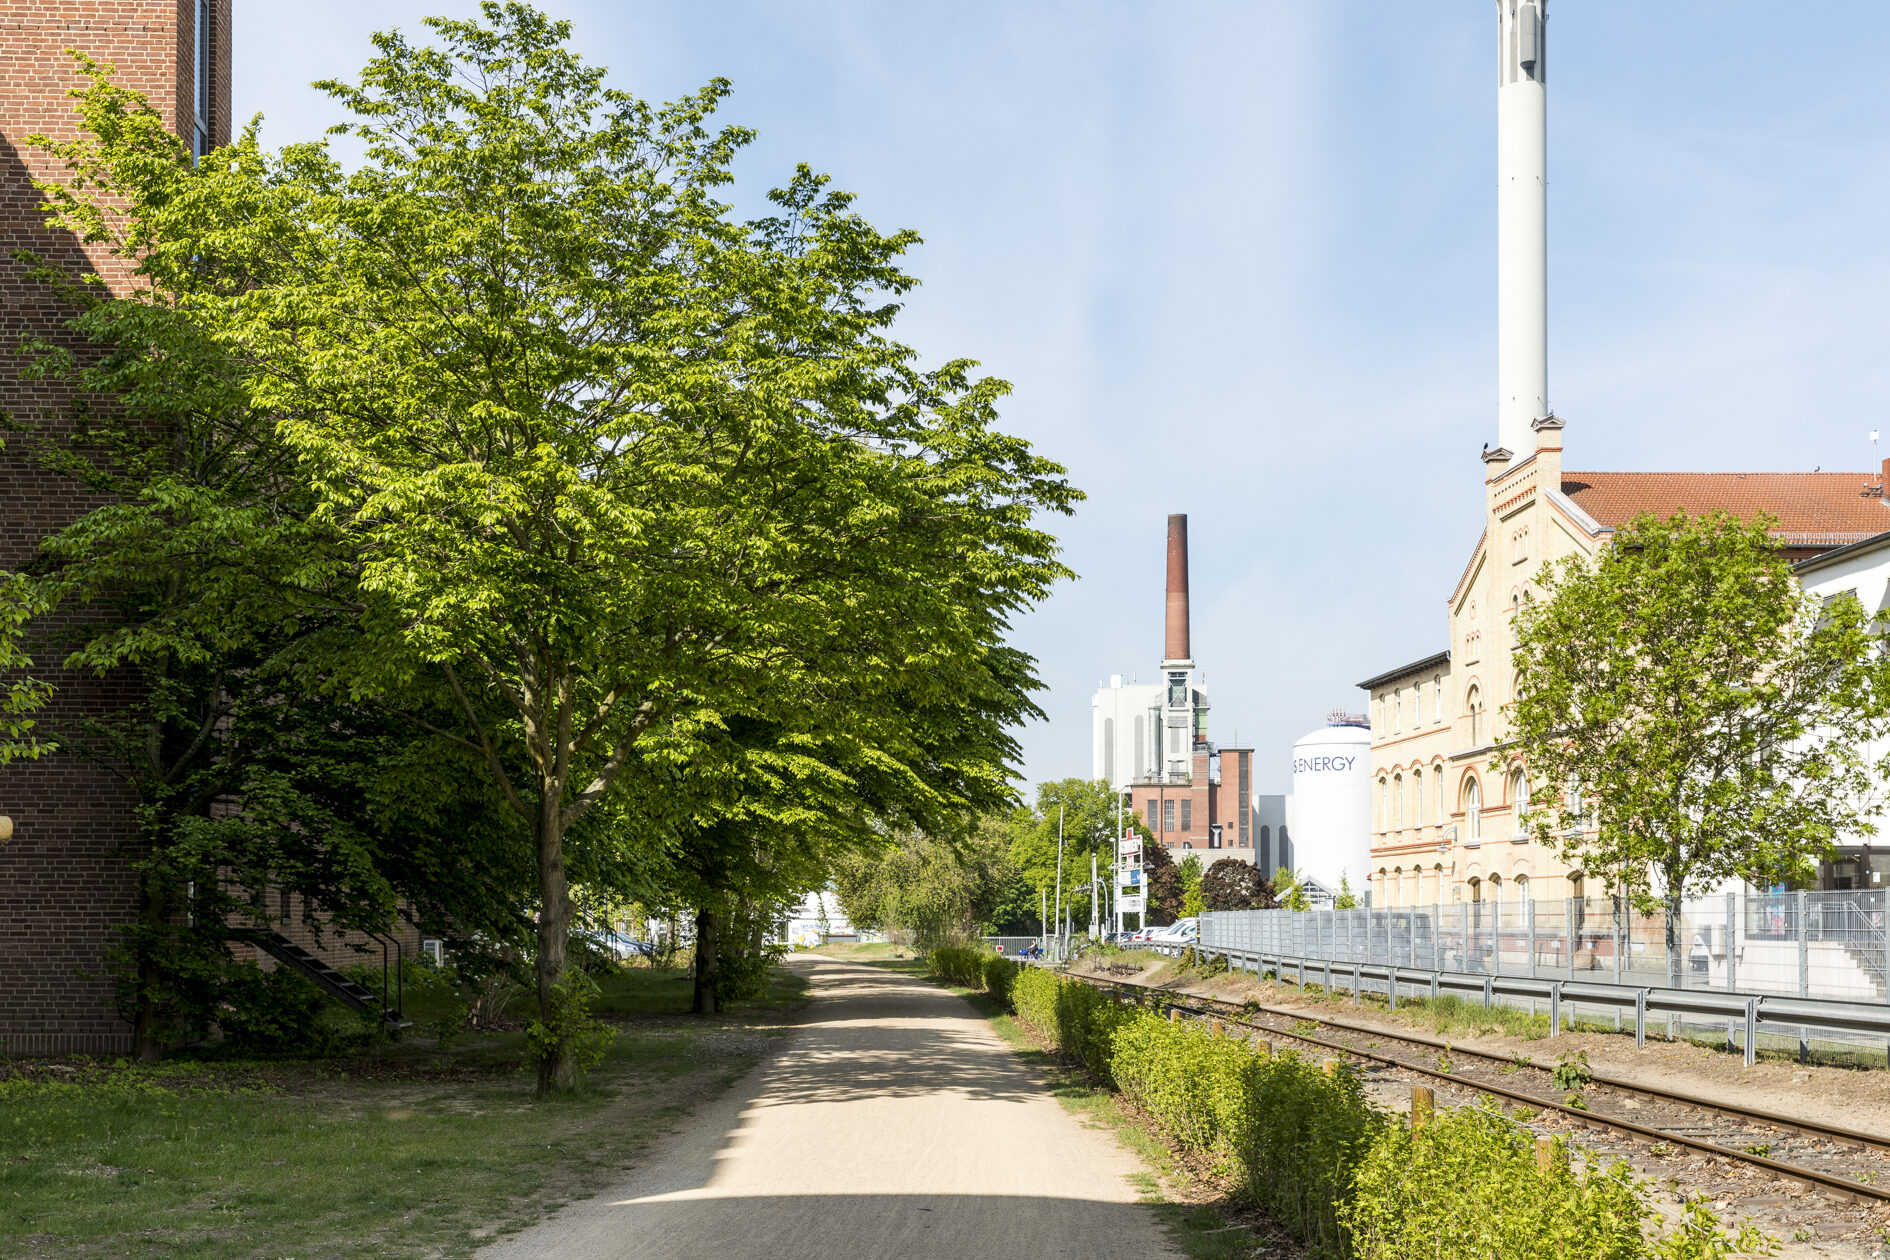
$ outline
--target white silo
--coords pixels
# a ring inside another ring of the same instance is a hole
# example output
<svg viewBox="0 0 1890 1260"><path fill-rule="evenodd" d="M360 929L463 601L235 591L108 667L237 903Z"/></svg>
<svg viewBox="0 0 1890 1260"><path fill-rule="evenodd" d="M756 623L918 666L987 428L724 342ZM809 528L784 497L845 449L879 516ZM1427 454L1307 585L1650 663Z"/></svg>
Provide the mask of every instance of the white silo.
<svg viewBox="0 0 1890 1260"><path fill-rule="evenodd" d="M1370 864L1370 733L1368 727L1336 714L1329 724L1302 737L1293 747L1293 788L1290 829L1293 866L1335 895L1344 876L1362 905Z"/></svg>

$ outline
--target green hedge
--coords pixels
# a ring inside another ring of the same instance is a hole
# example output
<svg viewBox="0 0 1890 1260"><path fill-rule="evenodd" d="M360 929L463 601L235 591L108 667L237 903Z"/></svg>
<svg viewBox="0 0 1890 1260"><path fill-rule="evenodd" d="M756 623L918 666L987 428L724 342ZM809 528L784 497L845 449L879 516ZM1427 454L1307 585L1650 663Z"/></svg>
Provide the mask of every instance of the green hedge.
<svg viewBox="0 0 1890 1260"><path fill-rule="evenodd" d="M1767 1254L1768 1239L1748 1228L1732 1239L1702 1201L1689 1205L1681 1227L1663 1237L1656 1232L1649 1185L1635 1178L1625 1162L1586 1161L1578 1171L1558 1140L1546 1169L1539 1167L1534 1136L1492 1108L1443 1110L1417 1132L1368 1104L1356 1076L1346 1068L1329 1072L1292 1050L1263 1055L1241 1038L1116 1002L1094 987L1033 967L1016 977L1012 992L1017 1017L1060 1053L1083 1062L1098 1079L1115 1085L1179 1146L1218 1161L1223 1171L1237 1174L1243 1197L1284 1225L1317 1257L1344 1260L1716 1260L1744 1252Z"/></svg>

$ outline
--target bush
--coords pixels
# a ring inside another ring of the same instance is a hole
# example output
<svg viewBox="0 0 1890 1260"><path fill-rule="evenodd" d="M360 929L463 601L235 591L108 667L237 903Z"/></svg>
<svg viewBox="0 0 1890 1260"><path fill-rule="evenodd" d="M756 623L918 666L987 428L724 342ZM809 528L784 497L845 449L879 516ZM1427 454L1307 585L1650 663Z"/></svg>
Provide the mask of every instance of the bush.
<svg viewBox="0 0 1890 1260"><path fill-rule="evenodd" d="M232 969L225 991L226 1005L218 1017L225 1048L239 1055L321 1057L356 1052L366 1047L376 1034L371 1023L330 1001L313 983L283 966L267 972L246 964Z"/></svg>
<svg viewBox="0 0 1890 1260"><path fill-rule="evenodd" d="M982 956L983 986L992 999L1004 1010L1013 1010L1013 990L1017 977L1024 967L1016 961L994 953Z"/></svg>
<svg viewBox="0 0 1890 1260"><path fill-rule="evenodd" d="M979 989L985 988L983 967L986 956L982 951L962 947L942 946L932 950L928 957L929 966L935 976L961 986Z"/></svg>
<svg viewBox="0 0 1890 1260"><path fill-rule="evenodd" d="M1367 1103L1357 1077L1349 1070L1326 1071L1292 1051L1261 1056L1242 1038L1116 1003L1095 987L1039 969L1022 969L1010 989L1018 1018L1059 1053L1084 1063L1095 1078L1118 1087L1177 1145L1240 1175L1240 1196L1288 1228L1316 1257L1344 1260L1723 1260L1739 1252L1769 1254L1770 1240L1747 1225L1730 1238L1704 1202L1690 1203L1682 1227L1660 1238L1647 1187L1622 1164L1588 1159L1579 1174L1559 1143L1548 1170L1538 1170L1533 1135L1490 1107L1445 1110L1417 1132Z"/></svg>

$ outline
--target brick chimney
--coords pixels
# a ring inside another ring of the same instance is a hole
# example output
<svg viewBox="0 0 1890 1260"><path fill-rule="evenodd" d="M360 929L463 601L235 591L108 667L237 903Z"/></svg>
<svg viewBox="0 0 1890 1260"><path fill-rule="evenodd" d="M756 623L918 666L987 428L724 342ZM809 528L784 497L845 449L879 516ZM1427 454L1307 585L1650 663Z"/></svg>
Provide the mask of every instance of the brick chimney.
<svg viewBox="0 0 1890 1260"><path fill-rule="evenodd" d="M1183 514L1171 514L1168 518L1166 598L1165 611L1165 661L1190 661L1189 573L1188 564L1187 516Z"/></svg>

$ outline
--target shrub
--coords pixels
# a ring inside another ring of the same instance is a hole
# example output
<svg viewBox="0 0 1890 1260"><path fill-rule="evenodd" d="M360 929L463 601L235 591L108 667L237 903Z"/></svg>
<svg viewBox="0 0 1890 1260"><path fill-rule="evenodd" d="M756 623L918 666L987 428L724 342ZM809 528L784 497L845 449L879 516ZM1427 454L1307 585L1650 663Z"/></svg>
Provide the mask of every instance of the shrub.
<svg viewBox="0 0 1890 1260"><path fill-rule="evenodd" d="M1113 1002L1095 987L1039 969L1014 969L1010 993L1019 1019L1053 1047L1132 1099L1175 1144L1240 1174L1242 1197L1278 1221L1323 1260L1723 1260L1739 1252L1770 1254L1771 1240L1747 1224L1730 1237L1705 1203L1688 1204L1682 1227L1661 1238L1647 1188L1624 1165L1589 1158L1578 1172L1559 1142L1546 1170L1538 1167L1533 1134L1489 1106L1442 1111L1417 1132L1367 1103L1357 1077L1349 1070L1326 1071L1292 1051L1258 1056L1244 1039Z"/></svg>
<svg viewBox="0 0 1890 1260"><path fill-rule="evenodd" d="M1652 1213L1643 1191L1624 1162L1589 1159L1578 1173L1559 1139L1545 1171L1539 1166L1532 1136L1488 1105L1439 1111L1431 1124L1412 1132L1397 1124L1383 1127L1353 1175L1350 1195L1337 1211L1357 1260L1402 1260L1414 1256L1492 1260L1499 1257L1588 1258L1644 1257L1651 1254L1644 1234Z"/></svg>
<svg viewBox="0 0 1890 1260"><path fill-rule="evenodd" d="M1017 962L994 953L982 956L983 987L994 1001L1005 1010L1013 1010L1012 991L1017 977L1024 968Z"/></svg>
<svg viewBox="0 0 1890 1260"><path fill-rule="evenodd" d="M981 951L962 947L942 946L932 950L928 957L929 966L933 974L950 982L967 987L981 989L985 987L983 966L987 955Z"/></svg>
<svg viewBox="0 0 1890 1260"><path fill-rule="evenodd" d="M225 992L227 1005L217 1018L227 1049L241 1055L322 1057L360 1051L372 1041L376 1031L370 1023L329 1000L313 983L283 966L268 972L246 965L233 968Z"/></svg>

